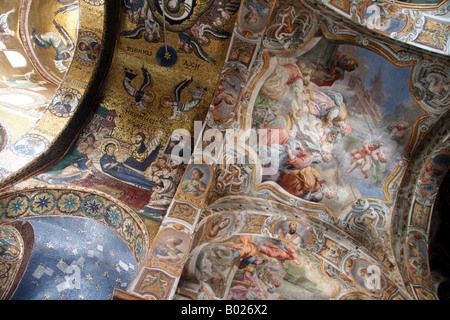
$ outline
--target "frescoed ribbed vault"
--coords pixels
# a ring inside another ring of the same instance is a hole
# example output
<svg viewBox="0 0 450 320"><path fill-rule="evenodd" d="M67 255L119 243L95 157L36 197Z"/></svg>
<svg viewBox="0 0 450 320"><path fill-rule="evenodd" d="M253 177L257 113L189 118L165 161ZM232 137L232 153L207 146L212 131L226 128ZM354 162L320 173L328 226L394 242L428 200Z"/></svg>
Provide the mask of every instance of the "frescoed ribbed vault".
<svg viewBox="0 0 450 320"><path fill-rule="evenodd" d="M0 5L0 295L2 300L353 300L448 300L449 262L448 228L449 108L450 3L443 1L379 1L176 0L110 1L98 0L4 0Z"/></svg>

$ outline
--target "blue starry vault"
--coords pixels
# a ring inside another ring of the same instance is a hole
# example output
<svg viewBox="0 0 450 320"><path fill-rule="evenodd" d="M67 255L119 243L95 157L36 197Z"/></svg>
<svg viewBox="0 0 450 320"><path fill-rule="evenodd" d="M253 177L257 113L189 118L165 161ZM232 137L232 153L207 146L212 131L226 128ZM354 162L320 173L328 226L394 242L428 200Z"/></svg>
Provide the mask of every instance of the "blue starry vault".
<svg viewBox="0 0 450 320"><path fill-rule="evenodd" d="M122 239L105 226L90 219L64 216L66 217L41 217L24 219L32 224L35 234L35 244L26 270L16 291L11 300L108 300L112 298L114 288L125 290L136 275L136 261L133 254Z"/></svg>

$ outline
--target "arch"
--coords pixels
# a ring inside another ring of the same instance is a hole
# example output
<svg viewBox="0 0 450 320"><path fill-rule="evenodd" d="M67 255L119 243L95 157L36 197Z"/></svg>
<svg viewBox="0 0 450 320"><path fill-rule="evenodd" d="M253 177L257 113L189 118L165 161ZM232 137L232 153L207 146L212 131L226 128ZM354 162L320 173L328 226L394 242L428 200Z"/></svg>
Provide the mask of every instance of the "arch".
<svg viewBox="0 0 450 320"><path fill-rule="evenodd" d="M430 273L428 253L430 237L430 226L432 218L433 209L439 189L439 185L449 168L448 156L449 151L449 140L448 127L445 123L450 114L447 110L436 122L424 136L420 145L411 156L411 160L408 165L400 185L394 212L391 221L392 244L394 251L394 255L401 271L404 281L409 284L409 288L419 299L423 298L422 294L429 291L436 295L436 288ZM446 161L439 161L439 172L434 170L433 160L437 159ZM415 267L411 266L411 261L419 259L423 261Z"/></svg>
<svg viewBox="0 0 450 320"><path fill-rule="evenodd" d="M61 80L62 81L47 79L58 85L55 95L49 103L49 107L35 124L23 134L22 138L26 139L32 136L45 143L45 147L37 154L27 158L19 156L13 152L14 145L0 155L0 159L2 175L0 183L0 190L22 179L32 176L58 159L67 150L85 121L89 112L94 106L99 93L98 89L101 85L105 76L103 70L107 70L112 58L116 33L112 31L116 29L118 22L116 18L119 8L119 4L115 2L91 1L79 1L78 4L83 13L79 18L77 33L78 41L85 41L90 35L98 40L95 59L93 55L88 57L76 48L74 52L74 58ZM69 90L77 98L70 103L70 108L66 108L64 112L56 112L57 105L61 103L61 97ZM96 25L96 30L92 29L91 20L102 21ZM25 1L28 5L33 1ZM91 60L86 62L86 58Z"/></svg>
<svg viewBox="0 0 450 320"><path fill-rule="evenodd" d="M0 198L0 206L1 210L0 223L11 222L26 218L50 216L68 216L81 217L94 220L110 229L120 237L127 245L133 253L139 265L143 262L144 258L149 246L149 238L147 230L140 217L135 214L134 211L124 205L112 197L99 192L89 192L85 189L56 187L50 188L29 188L3 193Z"/></svg>

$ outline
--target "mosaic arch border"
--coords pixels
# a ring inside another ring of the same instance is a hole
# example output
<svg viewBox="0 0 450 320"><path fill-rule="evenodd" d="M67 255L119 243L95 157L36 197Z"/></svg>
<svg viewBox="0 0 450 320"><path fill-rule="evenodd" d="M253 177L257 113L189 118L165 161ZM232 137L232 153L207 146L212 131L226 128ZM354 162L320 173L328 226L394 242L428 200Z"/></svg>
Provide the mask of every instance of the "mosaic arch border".
<svg viewBox="0 0 450 320"><path fill-rule="evenodd" d="M15 145L11 146L0 154L0 189L3 189L9 185L35 174L42 169L42 164L49 165L57 160L71 145L78 131L70 128L80 128L89 113L98 97L99 89L104 81L104 74L101 70L107 70L111 62L114 50L118 16L120 3L113 1L100 1L80 0L79 5L80 14L77 41L80 41L80 36L94 34L101 41L101 48L99 56L94 63L86 63L78 50L76 50L69 68L58 87L43 116L20 138L34 137L47 142L45 148L27 158L19 156L13 152ZM62 115L54 112L52 106L60 101L62 94L68 91L77 92L77 100L73 103L71 113Z"/></svg>
<svg viewBox="0 0 450 320"><path fill-rule="evenodd" d="M117 234L125 243L133 254L139 267L143 264L145 256L150 246L147 228L139 216L132 210L113 198L100 192L92 193L80 188L75 188L51 187L53 188L34 187L8 192L1 195L0 200L0 224L14 221L26 218L32 218L50 216L58 216L62 217L67 216L85 218L92 220L105 226Z"/></svg>

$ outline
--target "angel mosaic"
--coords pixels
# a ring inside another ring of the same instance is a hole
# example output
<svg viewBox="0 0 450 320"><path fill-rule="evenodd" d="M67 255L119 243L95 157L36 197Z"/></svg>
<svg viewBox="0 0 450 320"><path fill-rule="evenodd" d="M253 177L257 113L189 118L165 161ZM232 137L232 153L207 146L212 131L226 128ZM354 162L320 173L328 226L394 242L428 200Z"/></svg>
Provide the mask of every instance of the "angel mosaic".
<svg viewBox="0 0 450 320"><path fill-rule="evenodd" d="M219 31L208 25L198 21L191 27L185 31L179 32L178 37L179 35L178 45L179 49L186 53L190 53L194 52L203 60L210 63L215 63L214 58L209 55L204 49L204 46L207 46L210 42L208 35L218 39L228 39L231 35L227 32Z"/></svg>
<svg viewBox="0 0 450 320"><path fill-rule="evenodd" d="M161 38L160 25L155 19L155 18L147 4L147 1L135 1L125 0L124 3L125 6L130 13L130 20L138 25L135 28L121 32L121 36L132 39L138 39L142 37L142 35L147 42L158 42Z"/></svg>
<svg viewBox="0 0 450 320"><path fill-rule="evenodd" d="M120 35L130 39L139 39L143 37L147 42L159 42L166 38L166 30L172 32L176 32L178 37L177 45L179 51L190 54L194 53L201 59L209 63L215 63L215 59L209 54L207 49L212 39L221 40L230 38L231 34L223 30L222 27L239 8L239 1L235 0L227 1L208 0L196 1L189 0L151 1L138 1L126 0L124 3L125 7L129 14L131 22L137 25L133 28L122 32ZM167 66L171 66L177 62L177 51L167 44L161 48L166 48L157 54L158 59L162 65ZM207 12L206 19L198 19ZM163 60L170 54L171 58L167 61Z"/></svg>
<svg viewBox="0 0 450 320"><path fill-rule="evenodd" d="M49 31L45 33L36 33L35 27L32 30L32 39L34 44L45 49L49 48L53 48L56 54L53 59L53 61L57 69L62 73L66 72L69 68L69 64L72 58L72 53L75 45L73 40L65 28L54 20L53 19L53 23L58 32Z"/></svg>
<svg viewBox="0 0 450 320"><path fill-rule="evenodd" d="M14 8L4 13L0 14L0 50L2 50L6 49L6 46L4 45L4 41L15 35L15 31L11 30L9 27L8 21L8 17L10 14L15 12L15 8Z"/></svg>
<svg viewBox="0 0 450 320"><path fill-rule="evenodd" d="M162 98L162 105L167 106L172 110L172 114L168 118L168 120L180 120L181 115L185 116L185 121L191 122L188 115L186 113L195 109L199 106L202 98L205 92L205 88L200 88L198 87L194 89L189 89L191 94L191 99L182 103L181 99L182 91L192 83L193 79L192 78L181 81L174 89L174 98L166 97L168 96Z"/></svg>
<svg viewBox="0 0 450 320"><path fill-rule="evenodd" d="M147 108L148 104L152 102L154 98L154 92L146 90L152 83L152 79L151 75L148 70L144 67L142 67L141 70L143 77L140 87L135 87L135 84L132 83L137 76L137 74L127 68L124 69L125 73L122 83L125 90L129 96L134 98L130 100L125 105L131 106L133 103L138 110L138 111L142 111Z"/></svg>

